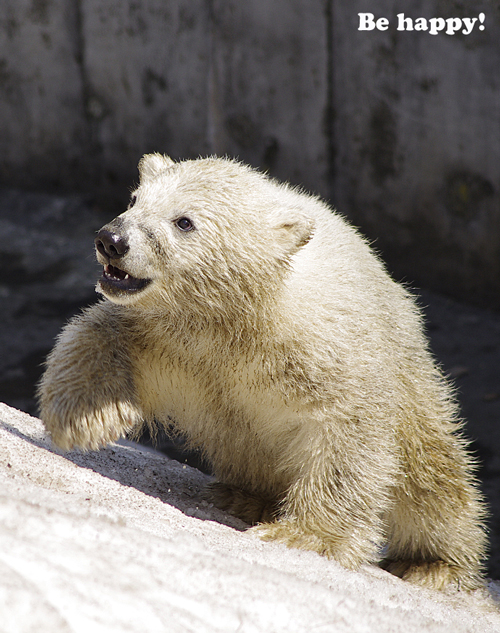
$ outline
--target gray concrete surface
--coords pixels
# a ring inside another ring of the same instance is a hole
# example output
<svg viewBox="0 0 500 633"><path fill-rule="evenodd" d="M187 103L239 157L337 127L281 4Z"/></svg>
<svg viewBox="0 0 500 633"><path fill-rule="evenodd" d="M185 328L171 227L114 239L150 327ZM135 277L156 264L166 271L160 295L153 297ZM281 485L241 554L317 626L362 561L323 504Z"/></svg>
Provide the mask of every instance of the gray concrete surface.
<svg viewBox="0 0 500 633"><path fill-rule="evenodd" d="M143 152L159 151L183 158L211 153L230 154L328 197L376 242L397 274L468 300L500 308L500 143L500 8L494 0L481 0L472 6L462 0L410 0L403 5L386 0L369 9L363 0L348 3L337 0L250 0L246 2L211 0L86 0L2 0L0 21L0 184L49 191L76 191L94 195L99 204L110 204L110 216L114 216L136 176L136 163ZM484 30L474 29L469 35L396 31L395 17L400 10L410 17L470 17L485 12ZM387 31L358 31L358 13L371 10L391 21Z"/></svg>
<svg viewBox="0 0 500 633"><path fill-rule="evenodd" d="M354 3L358 9L389 18L391 26L385 31L358 32L352 3L334 2L334 27L333 44L335 123L335 202L376 242L397 275L452 294L469 302L480 299L492 306L500 307L500 260L498 256L500 242L500 4L482 0L478 2L411 0L404 3L383 0L374 7L359 9L363 2ZM485 29L466 35L431 35L426 32L396 30L396 15L433 17L476 16L482 11L485 15Z"/></svg>

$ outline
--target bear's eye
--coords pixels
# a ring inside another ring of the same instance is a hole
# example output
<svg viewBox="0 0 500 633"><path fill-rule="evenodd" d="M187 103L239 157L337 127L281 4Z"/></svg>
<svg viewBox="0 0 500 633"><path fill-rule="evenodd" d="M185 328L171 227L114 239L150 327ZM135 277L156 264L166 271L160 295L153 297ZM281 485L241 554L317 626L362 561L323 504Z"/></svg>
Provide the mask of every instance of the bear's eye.
<svg viewBox="0 0 500 633"><path fill-rule="evenodd" d="M131 200L130 198L129 208L131 208L135 205L137 198L136 194L132 195Z"/></svg>
<svg viewBox="0 0 500 633"><path fill-rule="evenodd" d="M181 217L174 221L175 224L181 231L186 232L191 231L195 229L195 227L193 223L189 218L185 217Z"/></svg>

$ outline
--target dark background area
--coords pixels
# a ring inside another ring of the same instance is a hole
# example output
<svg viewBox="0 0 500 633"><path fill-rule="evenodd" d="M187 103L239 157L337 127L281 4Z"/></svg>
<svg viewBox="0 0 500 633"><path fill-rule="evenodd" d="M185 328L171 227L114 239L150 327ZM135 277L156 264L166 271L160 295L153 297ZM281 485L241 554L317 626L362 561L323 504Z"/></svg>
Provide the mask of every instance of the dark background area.
<svg viewBox="0 0 500 633"><path fill-rule="evenodd" d="M500 579L500 4L488 1L421 0L369 2L332 0L247 0L107 0L0 0L0 400L36 414L33 392L44 359L63 323L81 307L97 300L93 288L98 272L93 253L94 231L125 208L141 154L157 150L178 159L214 154L234 156L328 199L373 241L394 277L417 289L426 315L433 351L455 382L472 442L482 464L480 474L492 508L492 554L489 574ZM413 17L476 17L485 12L484 30L474 29L470 35L395 30L397 13ZM358 13L370 11L391 21L387 31L358 31Z"/></svg>

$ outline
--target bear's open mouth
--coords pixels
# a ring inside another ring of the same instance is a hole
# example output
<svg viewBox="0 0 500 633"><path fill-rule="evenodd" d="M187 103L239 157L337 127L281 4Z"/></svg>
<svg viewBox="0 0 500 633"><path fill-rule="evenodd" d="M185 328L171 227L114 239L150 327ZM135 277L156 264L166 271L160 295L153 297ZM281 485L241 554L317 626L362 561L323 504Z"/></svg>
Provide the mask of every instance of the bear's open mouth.
<svg viewBox="0 0 500 633"><path fill-rule="evenodd" d="M150 283L151 279L142 279L134 277L125 271L112 265L108 264L104 266L103 273L99 281L104 291L112 292L122 292L132 293L142 290Z"/></svg>

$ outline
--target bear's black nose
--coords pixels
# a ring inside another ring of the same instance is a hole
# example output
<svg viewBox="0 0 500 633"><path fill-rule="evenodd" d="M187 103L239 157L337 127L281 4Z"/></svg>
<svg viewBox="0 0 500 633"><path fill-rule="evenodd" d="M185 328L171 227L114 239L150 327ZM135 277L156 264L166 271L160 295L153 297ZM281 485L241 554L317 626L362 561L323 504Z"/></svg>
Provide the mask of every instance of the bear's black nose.
<svg viewBox="0 0 500 633"><path fill-rule="evenodd" d="M114 259L121 258L130 249L126 238L122 236L105 229L101 229L98 233L94 241L97 249L104 256Z"/></svg>

